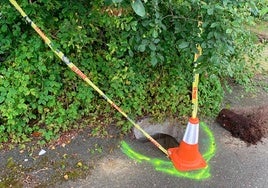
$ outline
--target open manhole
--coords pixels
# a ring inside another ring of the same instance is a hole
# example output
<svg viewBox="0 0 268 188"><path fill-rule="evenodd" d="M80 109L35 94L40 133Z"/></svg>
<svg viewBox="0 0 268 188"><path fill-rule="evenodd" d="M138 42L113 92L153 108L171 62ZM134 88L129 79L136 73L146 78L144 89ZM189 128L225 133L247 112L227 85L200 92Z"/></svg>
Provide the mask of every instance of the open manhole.
<svg viewBox="0 0 268 188"><path fill-rule="evenodd" d="M164 147L166 149L174 147L178 147L178 143L180 142L183 137L184 132L183 127L176 122L169 120L167 120L162 123L152 123L150 119L146 118L147 119L144 119L139 122L138 123L143 130L145 131ZM144 142L148 141L146 137L137 129L134 126L133 132L136 139Z"/></svg>
<svg viewBox="0 0 268 188"><path fill-rule="evenodd" d="M166 149L177 147L178 147L179 143L178 142L175 138L171 136L166 134L160 134L162 133L155 135L154 134L153 138Z"/></svg>

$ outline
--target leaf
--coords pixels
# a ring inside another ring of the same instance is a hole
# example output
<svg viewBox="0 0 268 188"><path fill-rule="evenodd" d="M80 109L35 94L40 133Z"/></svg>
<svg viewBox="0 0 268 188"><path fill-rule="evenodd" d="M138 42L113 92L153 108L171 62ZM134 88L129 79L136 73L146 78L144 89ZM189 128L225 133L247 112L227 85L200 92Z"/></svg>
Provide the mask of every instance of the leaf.
<svg viewBox="0 0 268 188"><path fill-rule="evenodd" d="M1 31L3 32L7 32L8 28L6 24L4 24L3 26L2 24Z"/></svg>
<svg viewBox="0 0 268 188"><path fill-rule="evenodd" d="M65 180L68 180L69 178L68 174L66 174L63 176Z"/></svg>
<svg viewBox="0 0 268 188"><path fill-rule="evenodd" d="M259 12L259 11L255 3L254 2L251 2L249 3L250 7L250 11L255 15L253 16L257 16Z"/></svg>
<svg viewBox="0 0 268 188"><path fill-rule="evenodd" d="M107 6L111 5L113 2L113 0L104 0L104 4Z"/></svg>
<svg viewBox="0 0 268 188"><path fill-rule="evenodd" d="M226 30L227 35L228 34L232 33L232 28L231 30L230 28Z"/></svg>
<svg viewBox="0 0 268 188"><path fill-rule="evenodd" d="M154 43L156 44L160 42L160 39L156 38L158 39L154 39Z"/></svg>
<svg viewBox="0 0 268 188"><path fill-rule="evenodd" d="M151 63L154 67L158 62L158 61L156 57L154 55L151 59Z"/></svg>
<svg viewBox="0 0 268 188"><path fill-rule="evenodd" d="M181 49L185 48L189 46L189 42L183 41L185 42L183 42L179 44L179 48Z"/></svg>
<svg viewBox="0 0 268 188"><path fill-rule="evenodd" d="M129 51L129 56L131 57L135 56L134 55L133 51L129 49L128 53Z"/></svg>
<svg viewBox="0 0 268 188"><path fill-rule="evenodd" d="M150 43L149 46L149 47L152 51L156 51L156 47L154 43Z"/></svg>
<svg viewBox="0 0 268 188"><path fill-rule="evenodd" d="M115 3L120 3L124 0L112 0L114 4Z"/></svg>
<svg viewBox="0 0 268 188"><path fill-rule="evenodd" d="M131 4L132 7L136 14L142 17L144 17L146 13L145 10L143 3L142 4L141 0L133 0Z"/></svg>
<svg viewBox="0 0 268 188"><path fill-rule="evenodd" d="M264 15L268 14L268 7L261 9L260 12L260 16L264 16Z"/></svg>
<svg viewBox="0 0 268 188"><path fill-rule="evenodd" d="M18 104L17 108L18 106L18 109L25 109L26 110L27 109L27 105L22 103L23 104Z"/></svg>
<svg viewBox="0 0 268 188"><path fill-rule="evenodd" d="M153 38L157 38L158 36L158 32L155 28L155 30L153 30L153 35L152 33Z"/></svg>
<svg viewBox="0 0 268 188"><path fill-rule="evenodd" d="M4 103L5 97L4 95L0 95L0 105L3 101Z"/></svg>
<svg viewBox="0 0 268 188"><path fill-rule="evenodd" d="M223 0L223 5L226 6L228 4L229 0Z"/></svg>
<svg viewBox="0 0 268 188"><path fill-rule="evenodd" d="M76 166L78 167L82 167L83 166L82 162L78 162Z"/></svg>
<svg viewBox="0 0 268 188"><path fill-rule="evenodd" d="M138 49L140 52L144 52L146 48L146 45L145 44L141 44L138 48Z"/></svg>
<svg viewBox="0 0 268 188"><path fill-rule="evenodd" d="M212 23L210 27L213 28L217 27L219 24L218 22L213 22L215 23Z"/></svg>
<svg viewBox="0 0 268 188"><path fill-rule="evenodd" d="M207 10L207 14L209 15L213 15L214 11L215 10L211 8Z"/></svg>

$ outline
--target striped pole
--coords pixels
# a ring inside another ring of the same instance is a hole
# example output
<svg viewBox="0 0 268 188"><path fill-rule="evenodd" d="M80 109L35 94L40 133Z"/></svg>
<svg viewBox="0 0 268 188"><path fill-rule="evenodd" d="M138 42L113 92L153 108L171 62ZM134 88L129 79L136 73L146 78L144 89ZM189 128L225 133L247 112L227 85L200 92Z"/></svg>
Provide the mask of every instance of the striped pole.
<svg viewBox="0 0 268 188"><path fill-rule="evenodd" d="M167 150L164 148L153 138L146 132L136 123L120 108L110 99L106 96L104 92L99 89L85 74L77 67L59 50L55 48L51 40L48 38L46 36L39 28L27 15L18 4L15 0L9 0L12 5L16 8L21 15L31 26L40 36L44 41L57 56L74 72L88 84L95 90L109 103L119 112L132 124L140 131L144 134L145 137L149 140L158 148L164 153L168 156Z"/></svg>
<svg viewBox="0 0 268 188"><path fill-rule="evenodd" d="M198 89L199 79L199 75L200 74L196 73L197 62L198 58L202 55L202 49L199 43L198 45L197 43L196 47L198 51L198 53L195 53L194 58L194 68L193 73L194 71L194 77L192 85L192 102L193 106L192 113L192 118L197 118L198 108ZM200 29L200 33L198 33L198 36L201 37L202 29L200 26L201 26L202 22L200 21L198 21L198 28Z"/></svg>
<svg viewBox="0 0 268 188"><path fill-rule="evenodd" d="M202 53L202 49L200 45L197 45L198 53L197 52L194 56L194 79L192 85L192 101L193 107L192 114L192 118L196 118L197 117L198 107L198 88L199 78L199 74L195 72L197 70L195 70L197 66L197 62L196 62L199 57Z"/></svg>

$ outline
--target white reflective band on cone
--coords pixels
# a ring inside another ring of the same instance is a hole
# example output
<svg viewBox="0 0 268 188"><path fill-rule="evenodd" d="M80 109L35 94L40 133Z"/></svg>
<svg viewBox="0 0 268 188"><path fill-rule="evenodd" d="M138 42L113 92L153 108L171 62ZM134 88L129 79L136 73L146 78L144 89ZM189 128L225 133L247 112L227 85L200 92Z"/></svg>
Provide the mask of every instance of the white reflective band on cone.
<svg viewBox="0 0 268 188"><path fill-rule="evenodd" d="M199 124L191 124L189 121L188 123L185 134L184 133L183 141L187 143L188 144L195 145L193 144L198 144L199 128Z"/></svg>

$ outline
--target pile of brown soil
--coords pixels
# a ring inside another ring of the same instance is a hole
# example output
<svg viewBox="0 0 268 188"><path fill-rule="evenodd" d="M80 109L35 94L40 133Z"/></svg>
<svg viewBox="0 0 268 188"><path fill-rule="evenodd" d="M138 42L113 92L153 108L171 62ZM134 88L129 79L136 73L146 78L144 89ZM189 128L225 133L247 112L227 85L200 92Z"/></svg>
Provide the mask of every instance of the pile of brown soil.
<svg viewBox="0 0 268 188"><path fill-rule="evenodd" d="M268 107L266 104L266 106L250 108L239 109L233 110L223 109L219 114L216 120L223 127L227 130L231 132L232 136L239 138L249 144L257 144L258 140L260 142L262 137L267 137L268 135Z"/></svg>

